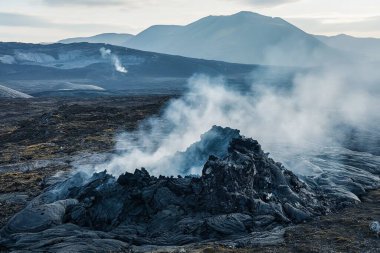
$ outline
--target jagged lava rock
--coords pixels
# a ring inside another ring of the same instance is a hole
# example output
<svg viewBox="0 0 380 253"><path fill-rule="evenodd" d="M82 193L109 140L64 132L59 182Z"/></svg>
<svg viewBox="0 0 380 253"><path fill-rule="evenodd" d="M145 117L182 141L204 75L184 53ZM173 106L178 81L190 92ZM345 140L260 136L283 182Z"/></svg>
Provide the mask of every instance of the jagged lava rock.
<svg viewBox="0 0 380 253"><path fill-rule="evenodd" d="M249 138L240 137L233 139L228 150L228 155L224 158L211 157L205 165L202 173L203 200L207 210L212 213L221 212L227 213L236 212L246 212L255 215L273 215L285 221L300 221L305 219L315 212L317 202L312 193L291 171L285 169L281 164L276 162L263 152L258 142ZM302 213L303 219L299 217Z"/></svg>
<svg viewBox="0 0 380 253"><path fill-rule="evenodd" d="M105 172L95 174L89 179L83 179L77 175L65 182L54 186L37 198L34 203L18 214L3 228L1 243L11 249L21 250L32 247L42 250L55 250L41 242L52 240L53 234L59 234L65 244L61 247L71 248L78 244L85 249L92 248L90 243L99 237L108 241L107 250L114 250L127 247L127 245L181 245L196 242L231 239L239 239L246 247L247 241L241 239L256 231L264 231L307 220L314 215L324 214L327 209L321 197L315 193L295 175L264 153L257 141L240 136L237 131L227 128L214 127L211 131L217 131L218 141L211 144L214 148L213 154L205 164L200 177L155 177L150 175L146 169L137 170L133 173L125 173L117 179ZM87 241L82 242L73 242L71 233L82 229L85 234L90 234ZM216 150L214 143L223 143L221 137L224 133L228 138L228 145L223 146L221 151ZM46 205L60 206L59 212L52 215ZM196 148L190 147L191 157L196 157ZM62 208L62 200L70 200ZM24 221L22 227L18 228L20 221ZM29 221L25 215L34 218ZM204 136L212 136L212 132ZM40 212L43 207L45 212Z"/></svg>

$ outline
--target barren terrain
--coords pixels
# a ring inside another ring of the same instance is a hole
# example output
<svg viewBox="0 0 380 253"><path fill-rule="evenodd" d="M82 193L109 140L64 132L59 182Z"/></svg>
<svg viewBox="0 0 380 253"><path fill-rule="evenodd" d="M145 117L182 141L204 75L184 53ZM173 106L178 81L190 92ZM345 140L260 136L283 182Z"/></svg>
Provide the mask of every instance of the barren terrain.
<svg viewBox="0 0 380 253"><path fill-rule="evenodd" d="M69 163L64 161L66 158L83 153L101 152L110 151L114 144L114 135L121 131L135 129L138 123L148 115L158 113L163 104L170 98L166 96L147 96L143 97L136 97L85 99L58 99L54 98L46 99L0 99L0 226L2 227L11 216L25 206L26 202L40 193L44 186L43 182L48 177L52 176L59 171L65 171L70 169ZM39 161L42 165L35 165Z"/></svg>
<svg viewBox="0 0 380 253"><path fill-rule="evenodd" d="M44 187L51 184L51 177L62 171L67 171L71 169L70 162L76 157L80 157L84 154L99 152L112 152L115 134L122 131L135 129L140 121L151 115L157 114L171 97L165 96L131 96L127 97L116 97L84 99L73 98L25 99L0 99L0 228L4 225L10 217L20 210L34 197L43 191ZM282 242L272 245L266 243L253 249L233 249L223 247L217 244L159 248L150 250L158 252L174 252L183 249L189 252L363 252L378 252L380 245L380 239L369 230L369 222L380 219L380 190L373 191L362 197L362 203L345 209L333 214L315 219L310 222L287 228Z"/></svg>

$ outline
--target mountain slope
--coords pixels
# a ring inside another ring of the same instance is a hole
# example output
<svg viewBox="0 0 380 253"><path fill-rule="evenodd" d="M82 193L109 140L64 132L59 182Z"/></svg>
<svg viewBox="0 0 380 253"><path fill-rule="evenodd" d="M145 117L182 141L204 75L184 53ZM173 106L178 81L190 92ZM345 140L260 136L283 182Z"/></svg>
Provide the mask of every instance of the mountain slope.
<svg viewBox="0 0 380 253"><path fill-rule="evenodd" d="M241 12L230 16L209 16L185 26L153 26L142 32L134 37L127 43L128 47L149 51L206 59L218 60L230 62L249 64L260 64L298 66L313 65L323 60L327 56L334 56L336 52L312 36L292 25L282 19L269 17L249 12Z"/></svg>
<svg viewBox="0 0 380 253"><path fill-rule="evenodd" d="M260 71L260 77L269 67L264 66L236 64L214 61L210 61L148 52L102 44L81 43L67 44L51 44L47 45L16 43L0 43L0 58L4 60L0 62L0 82L6 83L8 87L36 96L54 92L65 93L83 90L91 91L92 94L108 94L113 91L117 96L121 91L137 93L175 93L182 92L187 86L188 79L196 74L205 74L209 76L223 76L234 85L244 85L250 83L249 79L255 71ZM292 71L284 68L278 68L281 74L286 75Z"/></svg>
<svg viewBox="0 0 380 253"><path fill-rule="evenodd" d="M343 34L339 34L341 35L331 36L332 37L326 36L316 35L315 37L324 43L333 48L345 51L352 54L359 54L364 56L372 60L380 61L380 39L372 38L358 38Z"/></svg>
<svg viewBox="0 0 380 253"><path fill-rule="evenodd" d="M134 35L128 34L107 33L103 33L105 34L101 34L89 37L81 37L64 39L57 42L60 43L65 43L63 44L76 43L84 42L93 43L102 43L119 46L125 46L130 39L134 37Z"/></svg>

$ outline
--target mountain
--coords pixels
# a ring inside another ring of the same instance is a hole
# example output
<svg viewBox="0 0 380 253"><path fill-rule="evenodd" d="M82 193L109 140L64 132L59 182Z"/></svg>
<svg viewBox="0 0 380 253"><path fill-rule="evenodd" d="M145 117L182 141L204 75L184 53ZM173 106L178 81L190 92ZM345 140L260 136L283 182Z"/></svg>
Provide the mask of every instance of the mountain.
<svg viewBox="0 0 380 253"><path fill-rule="evenodd" d="M35 96L79 94L93 94L102 95L118 95L127 93L172 94L179 94L187 88L188 79L196 74L205 74L209 76L223 76L233 85L241 87L252 82L252 77L256 71L260 73L260 79L267 70L269 84L275 74L274 70L286 79L290 77L291 69L285 68L272 68L255 65L247 65L197 59L142 51L104 44L81 43L65 44L48 44L0 43L0 81L6 84L10 88Z"/></svg>
<svg viewBox="0 0 380 253"><path fill-rule="evenodd" d="M343 34L339 34L341 35L331 36L332 37L326 36L316 35L315 37L330 47L334 48L350 53L359 54L364 56L372 60L380 61L380 39L372 38L358 38Z"/></svg>
<svg viewBox="0 0 380 253"><path fill-rule="evenodd" d="M134 35L128 34L108 33L105 33L101 34L89 37L81 37L64 39L57 42L60 43L65 43L63 44L76 43L84 42L93 43L102 43L119 46L125 46L128 42L130 39L134 37Z"/></svg>
<svg viewBox="0 0 380 253"><path fill-rule="evenodd" d="M326 60L326 58L340 57L339 53L327 46L319 40L280 18L273 18L250 12L240 12L230 16L208 16L186 26L161 25L153 26L138 34L127 42L128 47L142 50L182 56L247 64L260 64L294 66L307 66L314 65Z"/></svg>

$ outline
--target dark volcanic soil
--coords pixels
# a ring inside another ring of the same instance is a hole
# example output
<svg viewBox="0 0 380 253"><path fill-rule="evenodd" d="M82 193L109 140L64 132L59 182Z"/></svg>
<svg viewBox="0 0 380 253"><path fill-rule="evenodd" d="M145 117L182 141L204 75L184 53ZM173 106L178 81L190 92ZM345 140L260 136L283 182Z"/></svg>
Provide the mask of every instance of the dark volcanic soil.
<svg viewBox="0 0 380 253"><path fill-rule="evenodd" d="M0 100L0 164L14 163L36 159L45 159L74 153L80 151L102 151L111 149L113 145L113 137L116 131L130 130L136 127L139 121L150 115L157 113L169 97L165 96L141 96L139 97L115 97L83 99L36 99Z"/></svg>

